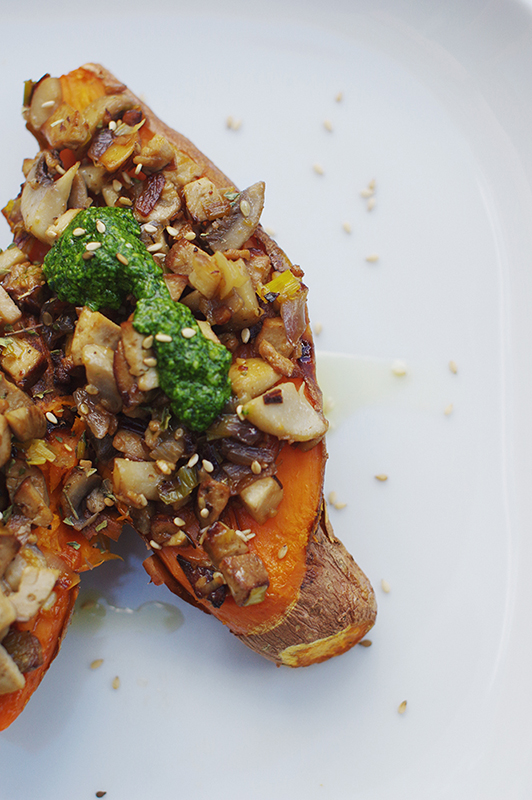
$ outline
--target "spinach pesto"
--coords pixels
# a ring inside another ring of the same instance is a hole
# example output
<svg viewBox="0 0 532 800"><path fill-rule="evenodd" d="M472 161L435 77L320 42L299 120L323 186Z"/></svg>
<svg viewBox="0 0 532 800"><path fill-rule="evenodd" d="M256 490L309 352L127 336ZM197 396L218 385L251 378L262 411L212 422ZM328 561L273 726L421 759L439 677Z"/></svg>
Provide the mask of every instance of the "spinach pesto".
<svg viewBox="0 0 532 800"><path fill-rule="evenodd" d="M43 267L49 285L60 299L74 304L87 306L93 311L103 308L118 309L128 294L133 295L137 301L132 325L141 333L154 338L153 346L156 352L160 386L170 400L172 410L178 419L195 431L203 431L220 412L230 396L231 386L228 375L232 355L224 346L208 339L203 335L190 309L172 300L163 278L163 271L140 240L140 227L130 210L118 208L92 207L78 213L45 257Z"/></svg>

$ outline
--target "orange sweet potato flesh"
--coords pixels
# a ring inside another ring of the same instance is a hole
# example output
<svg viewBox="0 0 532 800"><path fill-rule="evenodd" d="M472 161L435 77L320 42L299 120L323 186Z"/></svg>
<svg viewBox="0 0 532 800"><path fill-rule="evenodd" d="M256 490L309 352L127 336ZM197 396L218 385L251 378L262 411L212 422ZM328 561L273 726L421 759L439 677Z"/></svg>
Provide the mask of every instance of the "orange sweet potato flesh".
<svg viewBox="0 0 532 800"><path fill-rule="evenodd" d="M57 598L51 609L47 610L42 609L36 617L27 623L18 623L18 629L29 631L37 637L41 644L43 655L43 663L36 669L25 675L25 686L16 692L0 696L0 731L4 730L18 717L41 682L48 668L58 652L72 614L78 593L78 586L68 588L57 587L55 591Z"/></svg>
<svg viewBox="0 0 532 800"><path fill-rule="evenodd" d="M275 663L296 667L318 663L348 650L365 636L374 623L376 615L376 600L369 581L334 535L326 516L323 499L323 486L326 455L325 444L321 442L308 451L285 444L277 460L277 475L284 487L284 496L276 516L261 526L240 506L234 503L226 524L234 523L240 530L249 529L257 535L247 543L263 560L270 578L270 586L262 603L240 608L229 597L218 610L196 597L175 556L184 550L170 547L155 551L146 564L147 569L157 582L165 582L171 590L216 616L247 645ZM161 122L147 106L125 88L120 88L143 113L147 121L141 130L144 142L154 134L161 134L201 165L204 175L221 188L234 184L187 139ZM83 96L83 89L74 90L75 80L85 81L89 72L91 87L98 79L109 94L122 84L101 65L87 64L67 78L75 99ZM307 387L316 405L320 406L321 396L315 380L315 363L306 370ZM282 259L286 257L271 238L259 227L256 235L267 251ZM286 556L280 557L279 552L286 545Z"/></svg>

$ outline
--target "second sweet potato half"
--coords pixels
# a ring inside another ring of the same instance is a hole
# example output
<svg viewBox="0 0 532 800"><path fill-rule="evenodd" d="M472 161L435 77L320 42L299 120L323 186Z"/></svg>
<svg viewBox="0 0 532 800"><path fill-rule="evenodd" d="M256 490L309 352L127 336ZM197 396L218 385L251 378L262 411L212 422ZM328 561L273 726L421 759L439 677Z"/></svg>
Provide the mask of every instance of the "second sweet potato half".
<svg viewBox="0 0 532 800"><path fill-rule="evenodd" d="M0 530L7 554L2 561L2 662L14 680L4 684L0 707L7 707L3 727L19 712L57 650L66 625L77 586L79 572L111 556L107 544L126 522L136 529L151 550L144 564L152 580L217 618L244 643L273 662L293 667L311 665L345 652L364 637L376 619L376 602L370 583L332 532L323 500L326 422L316 378L314 346L308 319L303 272L260 227L265 187L261 181L241 191L188 140L161 122L150 109L102 66L90 63L58 78L47 76L26 85L23 114L40 150L25 161L22 191L3 210L13 233L13 246L0 255L2 278L0 297L0 364L7 389L0 417L5 443L0 459L10 510ZM17 606L22 571L37 563L50 584L30 619L21 619ZM20 652L9 643L31 628L33 645L42 637L38 678L25 677ZM24 491L13 477L13 459L33 471ZM21 430L18 412L33 429Z"/></svg>

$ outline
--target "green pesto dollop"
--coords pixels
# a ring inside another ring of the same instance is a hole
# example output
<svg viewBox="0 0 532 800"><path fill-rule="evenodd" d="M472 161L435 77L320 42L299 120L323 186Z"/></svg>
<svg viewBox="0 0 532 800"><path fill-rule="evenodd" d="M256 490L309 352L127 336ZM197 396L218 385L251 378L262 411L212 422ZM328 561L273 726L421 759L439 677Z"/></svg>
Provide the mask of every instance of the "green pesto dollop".
<svg viewBox="0 0 532 800"><path fill-rule="evenodd" d="M45 257L43 265L44 273L51 288L60 299L96 310L103 308L118 309L128 295L133 295L137 302L132 324L141 334L150 335L164 334L172 340L161 342L154 338L160 387L170 399L172 411L178 419L195 431L205 430L220 411L230 396L231 386L228 374L232 355L225 347L206 338L202 333L189 307L172 300L165 283L162 269L140 240L140 227L130 210L117 208L90 208L78 213ZM91 249L90 243L99 243L98 249ZM182 335L192 331L194 336Z"/></svg>

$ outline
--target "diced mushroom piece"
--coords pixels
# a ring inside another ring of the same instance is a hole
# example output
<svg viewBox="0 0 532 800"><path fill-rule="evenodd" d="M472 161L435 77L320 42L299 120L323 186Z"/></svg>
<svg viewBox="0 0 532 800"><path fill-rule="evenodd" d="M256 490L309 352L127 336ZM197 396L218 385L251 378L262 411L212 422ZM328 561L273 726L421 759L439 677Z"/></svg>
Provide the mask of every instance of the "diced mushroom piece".
<svg viewBox="0 0 532 800"><path fill-rule="evenodd" d="M240 414L250 421L259 429L290 442L303 442L317 439L326 433L328 426L326 419L314 408L306 397L304 383L298 391L293 382L286 382L279 385L245 403Z"/></svg>
<svg viewBox="0 0 532 800"><path fill-rule="evenodd" d="M47 233L50 226L66 211L73 180L79 167L79 163L74 164L67 172L54 182L47 171L45 159L41 155L31 169L22 191L21 204L21 211L25 228L40 241L47 244L53 244L54 239L49 237Z"/></svg>
<svg viewBox="0 0 532 800"><path fill-rule="evenodd" d="M14 246L9 247L4 251L0 253L0 276L3 276L9 272L14 265L26 262L27 260L27 255L17 247L13 245Z"/></svg>
<svg viewBox="0 0 532 800"><path fill-rule="evenodd" d="M281 376L270 364L261 358L249 358L247 359L236 359L231 366L229 370L229 376L233 391L241 402L244 403L268 390L278 382Z"/></svg>
<svg viewBox="0 0 532 800"><path fill-rule="evenodd" d="M3 347L0 353L0 365L4 371L8 373L15 383L25 389L30 388L39 378L46 368L47 364L46 358L42 352L34 347L26 340L14 336L9 338L9 343L7 347Z"/></svg>
<svg viewBox="0 0 532 800"><path fill-rule="evenodd" d="M170 516L162 514L157 514L151 519L150 530L150 538L158 544L165 546L183 546L188 544L189 540L185 532L180 528L176 527L174 521L174 515Z"/></svg>
<svg viewBox="0 0 532 800"><path fill-rule="evenodd" d="M34 476L30 475L22 481L13 497L14 503L21 509L25 516L35 524L41 526L47 526L53 521L53 514L48 505L48 500L46 488L43 481L41 486Z"/></svg>
<svg viewBox="0 0 532 800"><path fill-rule="evenodd" d="M114 351L110 348L95 344L89 344L84 347L82 353L82 359L86 372L87 380L89 385L96 387L100 395L100 400L103 406L113 413L117 413L122 408L122 402L115 379L113 366L114 362Z"/></svg>
<svg viewBox="0 0 532 800"><path fill-rule="evenodd" d="M174 158L175 150L168 140L163 136L159 134L155 134L147 143L143 145L138 155L133 158L133 163L137 165L140 164L145 172L155 172L160 170L171 162Z"/></svg>
<svg viewBox="0 0 532 800"><path fill-rule="evenodd" d="M259 223L264 204L264 198L265 186L264 182L257 182L241 193L230 214L213 222L205 232L205 239L213 251L223 251L231 249L240 249L254 232Z"/></svg>
<svg viewBox="0 0 532 800"><path fill-rule="evenodd" d="M16 609L16 618L18 622L28 621L36 614L48 598L60 574L60 570L31 566L27 566L23 569L19 589L8 597Z"/></svg>
<svg viewBox="0 0 532 800"><path fill-rule="evenodd" d="M50 148L56 150L69 149L75 151L80 149L90 141L90 134L89 127L82 112L75 109L67 103L61 102L43 124L40 130Z"/></svg>
<svg viewBox="0 0 532 800"><path fill-rule="evenodd" d="M113 367L115 381L122 400L123 404L126 409L131 409L141 404L145 399L145 395L140 389L138 383L137 378L131 374L128 363L125 357L123 344L120 340L114 354Z"/></svg>
<svg viewBox="0 0 532 800"><path fill-rule="evenodd" d="M25 679L13 660L2 645L0 645L0 695L7 694L17 691L23 688L25 684Z"/></svg>
<svg viewBox="0 0 532 800"><path fill-rule="evenodd" d="M267 342L274 347L276 351L286 358L290 358L293 352L294 347L288 339L283 320L279 317L272 317L266 319L263 324L259 333L256 338L256 343L259 348L263 342Z"/></svg>
<svg viewBox="0 0 532 800"><path fill-rule="evenodd" d="M20 544L16 538L8 529L3 526L0 526L0 578L2 578L6 569L16 555L20 547Z"/></svg>
<svg viewBox="0 0 532 800"><path fill-rule="evenodd" d="M187 286L188 280L186 276L168 273L163 276L167 287L171 297L174 302L179 302L184 290Z"/></svg>
<svg viewBox="0 0 532 800"><path fill-rule="evenodd" d="M105 119L111 118L116 119L122 112L132 108L133 104L131 100L127 95L120 93L103 95L97 98L85 108L83 112L85 120L89 126L90 137L94 136L97 128L101 127Z"/></svg>
<svg viewBox="0 0 532 800"><path fill-rule="evenodd" d="M42 439L46 432L46 419L40 408L33 404L28 406L22 406L10 411L5 411L5 417L10 427L15 438L21 442L28 441L32 439Z"/></svg>
<svg viewBox="0 0 532 800"><path fill-rule="evenodd" d="M213 297L219 287L222 275L219 266L214 258L203 251L198 247L185 239L181 239L173 245L165 261L167 267L177 274L188 275L188 281L192 287L196 289L205 297L209 298Z"/></svg>
<svg viewBox="0 0 532 800"><path fill-rule="evenodd" d="M221 522L217 522L209 528L204 538L202 546L214 565L217 569L222 560L228 556L241 555L249 552L249 547L246 541L233 530Z"/></svg>
<svg viewBox="0 0 532 800"><path fill-rule="evenodd" d="M229 501L231 495L231 491L228 485L207 476L201 483L198 489L197 498L198 507L202 520L202 525L210 525L217 520ZM205 508L208 512L208 516L203 516Z"/></svg>
<svg viewBox="0 0 532 800"><path fill-rule="evenodd" d="M214 259L221 273L222 278L220 286L220 297L231 310L233 322L242 326L255 324L262 313L258 304L257 296L253 288L250 277L243 259L229 260L220 252L215 252Z"/></svg>
<svg viewBox="0 0 532 800"><path fill-rule="evenodd" d="M101 484L101 478L97 472L88 472L83 469L76 467L68 477L62 490L60 502L63 515L74 521L83 519L83 511L82 506L83 502L93 490L98 488Z"/></svg>
<svg viewBox="0 0 532 800"><path fill-rule="evenodd" d="M3 414L0 414L0 467L3 467L9 459L11 455L11 430L6 418Z"/></svg>
<svg viewBox="0 0 532 800"><path fill-rule="evenodd" d="M247 606L257 604L263 601L269 585L269 578L264 565L259 556L252 552L243 554L225 557L219 564L219 569L225 579L237 606Z"/></svg>
<svg viewBox="0 0 532 800"><path fill-rule="evenodd" d="M83 362L83 350L86 345L96 345L115 350L121 337L121 331L120 326L113 322L104 315L96 311L92 311L88 308L84 307L81 312L77 322L71 346L70 355L75 366L80 366Z"/></svg>
<svg viewBox="0 0 532 800"><path fill-rule="evenodd" d="M176 148L174 150L174 180L179 187L183 187L192 181L202 176L203 168L184 152Z"/></svg>
<svg viewBox="0 0 532 800"><path fill-rule="evenodd" d="M188 210L193 219L197 222L211 221L228 214L231 209L229 201L225 198L220 190L207 177L202 177L184 186L183 192Z"/></svg>
<svg viewBox="0 0 532 800"><path fill-rule="evenodd" d="M115 435L113 441L113 447L121 453L128 459L136 461L146 461L150 454L142 436L138 433L120 428Z"/></svg>
<svg viewBox="0 0 532 800"><path fill-rule="evenodd" d="M30 107L27 116L28 123L34 131L38 131L41 127L52 114L62 101L62 92L60 78L46 77L35 86L32 94Z"/></svg>
<svg viewBox="0 0 532 800"><path fill-rule="evenodd" d="M23 675L35 669L43 663L43 655L41 643L37 637L29 631L22 631L12 628L2 641L2 645L10 657L11 657Z"/></svg>
<svg viewBox="0 0 532 800"><path fill-rule="evenodd" d="M9 627L16 617L16 612L14 606L0 589L0 641L2 641Z"/></svg>
<svg viewBox="0 0 532 800"><path fill-rule="evenodd" d="M139 461L130 461L120 458L115 458L113 474L113 490L115 495L129 500L135 504L135 502L145 505L145 500L159 500L159 486L166 476L159 472L153 462Z"/></svg>
<svg viewBox="0 0 532 800"><path fill-rule="evenodd" d="M262 524L277 514L278 509L283 497L283 487L279 480L275 477L269 476L255 481L240 491L240 497L247 510L258 523Z"/></svg>
<svg viewBox="0 0 532 800"><path fill-rule="evenodd" d="M94 194L99 194L102 190L107 178L107 172L103 166L93 164L81 165L79 169L79 174L83 179L88 190Z"/></svg>
<svg viewBox="0 0 532 800"><path fill-rule="evenodd" d="M22 313L18 306L12 299L3 286L0 286L0 325L11 325L18 321L21 317Z"/></svg>

